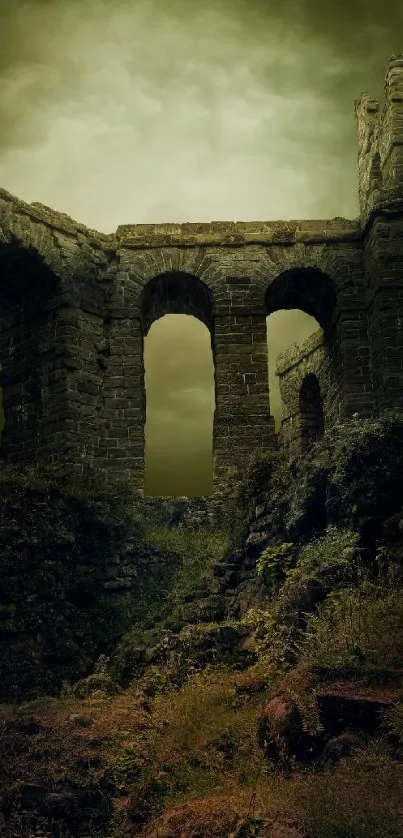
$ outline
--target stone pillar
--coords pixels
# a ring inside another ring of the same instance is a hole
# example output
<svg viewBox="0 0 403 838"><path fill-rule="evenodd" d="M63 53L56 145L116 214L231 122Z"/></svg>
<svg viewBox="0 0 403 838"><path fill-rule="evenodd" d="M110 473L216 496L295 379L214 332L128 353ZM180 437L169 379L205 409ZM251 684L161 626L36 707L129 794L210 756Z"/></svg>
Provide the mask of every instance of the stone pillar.
<svg viewBox="0 0 403 838"><path fill-rule="evenodd" d="M380 166L379 143L379 101L367 93L363 93L355 102L355 111L357 122L358 146L358 188L361 219L367 218L376 203L379 199L382 182L382 175Z"/></svg>
<svg viewBox="0 0 403 838"><path fill-rule="evenodd" d="M377 208L379 212L372 220L366 232L365 247L366 270L369 294L369 327L371 351L371 361L377 409L389 408L403 409L403 180L403 55L390 57L385 82L385 104L379 125L379 149L382 172L382 193Z"/></svg>
<svg viewBox="0 0 403 838"><path fill-rule="evenodd" d="M379 149L382 171L382 201L403 201L403 54L390 57L388 64L385 81L385 104L381 119L379 131Z"/></svg>
<svg viewBox="0 0 403 838"><path fill-rule="evenodd" d="M70 333L77 328L72 355L68 360L68 386L71 432L64 450L63 460L72 471L84 475L88 485L108 484L110 480L121 483L136 492L142 493L144 472L144 426L145 406L142 326L139 317L128 320L103 318L80 311L71 312Z"/></svg>
<svg viewBox="0 0 403 838"><path fill-rule="evenodd" d="M65 439L69 414L67 386L67 373L65 367L65 349L63 325L63 312L54 307L50 296L43 291L43 299L38 290L30 292L25 286L24 293L16 294L14 289L3 289L0 316L0 325L2 348L2 379L5 426L2 436L1 456L5 461L23 463L39 461L56 462L60 439Z"/></svg>
<svg viewBox="0 0 403 838"><path fill-rule="evenodd" d="M276 437L274 431L274 419L270 414L268 384L267 346L266 329L266 313L262 311L244 316L230 313L217 315L214 319L213 336L213 349L215 368L215 390L216 402L213 437L213 492L224 493L231 492L247 465L251 456L257 449L272 450L276 449Z"/></svg>
<svg viewBox="0 0 403 838"><path fill-rule="evenodd" d="M375 404L373 379L371 366L368 327L368 315L366 310L362 308L362 301L358 301L355 305L350 302L349 307L340 309L334 329L333 351L329 358L329 363L333 368L332 373L327 376L332 380L335 397L329 392L329 408L331 415L329 424L357 412L362 416L368 417L373 414Z"/></svg>
<svg viewBox="0 0 403 838"><path fill-rule="evenodd" d="M102 393L102 422L106 429L103 445L106 457L107 476L121 482L137 493L143 495L144 478L145 418L145 397L142 324L140 318L134 318L130 320L116 320L111 323L108 330L110 353Z"/></svg>
<svg viewBox="0 0 403 838"><path fill-rule="evenodd" d="M370 292L369 317L370 329L371 361L377 410L386 408L403 410L403 251L402 247L403 235L403 216L395 215L374 220L366 240L366 258Z"/></svg>

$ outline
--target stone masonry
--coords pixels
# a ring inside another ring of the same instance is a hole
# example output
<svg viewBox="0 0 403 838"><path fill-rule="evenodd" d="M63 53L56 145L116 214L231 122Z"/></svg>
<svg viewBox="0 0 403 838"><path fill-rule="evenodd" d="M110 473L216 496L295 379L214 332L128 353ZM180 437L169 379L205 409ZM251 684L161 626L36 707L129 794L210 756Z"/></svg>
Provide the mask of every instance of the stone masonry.
<svg viewBox="0 0 403 838"><path fill-rule="evenodd" d="M281 441L284 448L291 456L298 455L314 441L323 435L324 427L324 418L332 415L332 392L328 385L331 375L330 358L323 340L323 330L319 330L298 347L294 344L277 357L276 371L280 381L280 391L282 403L282 416ZM304 410L302 403L306 384L310 390L314 389L316 398L308 398L311 409Z"/></svg>
<svg viewBox="0 0 403 838"><path fill-rule="evenodd" d="M0 305L5 424L1 456L12 463L43 460L58 463L96 485L115 479L141 494L143 490L145 409L143 341L153 321L169 312L193 314L210 329L215 371L215 408L213 450L213 478L214 494L231 489L255 449L271 450L277 443L269 404L266 332L266 315L279 309L299 308L316 318L323 331L322 345L311 349L296 374L283 375L284 437L298 421L300 397L291 390L302 386L301 369L318 380L310 379L311 395L320 386L325 427L354 412L369 416L384 407L403 408L403 56L394 56L388 61L383 109L366 93L357 100L360 218L353 220L276 221L122 225L112 234L102 235L43 205L27 204L0 189Z"/></svg>

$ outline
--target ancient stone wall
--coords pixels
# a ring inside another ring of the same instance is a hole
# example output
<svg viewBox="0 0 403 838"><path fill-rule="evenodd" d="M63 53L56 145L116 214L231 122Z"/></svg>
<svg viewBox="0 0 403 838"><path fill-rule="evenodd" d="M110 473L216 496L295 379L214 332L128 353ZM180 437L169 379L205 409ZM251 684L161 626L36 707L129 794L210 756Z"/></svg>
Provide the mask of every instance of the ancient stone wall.
<svg viewBox="0 0 403 838"><path fill-rule="evenodd" d="M324 428L332 412L331 400L333 395L328 356L321 328L299 347L295 344L277 357L276 373L279 377L280 390L282 405L281 441L288 455L295 456L304 452L306 435L308 437L312 419L305 416L301 406L301 392L304 385L312 376L317 383L318 390L323 408ZM315 418L319 418L317 410Z"/></svg>
<svg viewBox="0 0 403 838"><path fill-rule="evenodd" d="M0 189L0 328L2 337L5 426L2 457L15 461L44 459L59 463L95 484L116 480L140 493L143 489L145 401L143 343L152 322L167 313L188 313L200 318L210 330L215 370L215 407L213 449L213 493L218 497L233 489L254 450L274 448L277 443L268 394L266 316L276 310L298 308L315 317L323 330L323 347L311 351L304 365L313 365L323 397L325 426L355 412L366 416L386 406L402 408L403 394L403 58L392 57L387 68L384 110L365 93L355 104L358 122L360 218L305 221L219 222L204 224L121 225L114 234L102 235L40 204L26 204ZM300 383L294 367L282 372L284 397L284 434L287 441L295 438L297 393L291 394L292 382Z"/></svg>
<svg viewBox="0 0 403 838"><path fill-rule="evenodd" d="M356 103L359 143L359 174L361 209L365 257L370 351L374 390L377 405L387 407L401 407L403 388L403 342L402 338L403 294L401 289L403 273L403 55L390 57L385 80L385 98L382 110L378 101L364 93Z"/></svg>

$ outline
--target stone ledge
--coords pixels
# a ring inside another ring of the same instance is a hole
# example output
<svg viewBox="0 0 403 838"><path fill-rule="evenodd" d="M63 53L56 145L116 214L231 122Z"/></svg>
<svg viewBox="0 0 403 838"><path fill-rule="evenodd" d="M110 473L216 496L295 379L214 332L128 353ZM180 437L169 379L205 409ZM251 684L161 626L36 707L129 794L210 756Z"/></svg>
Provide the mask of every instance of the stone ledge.
<svg viewBox="0 0 403 838"><path fill-rule="evenodd" d="M117 228L116 235L121 247L136 249L149 249L161 247L193 247L197 246L238 247L253 245L291 245L297 242L317 243L355 241L361 237L360 221L340 218L326 220L302 221L225 222L170 224L152 224L122 225Z"/></svg>
<svg viewBox="0 0 403 838"><path fill-rule="evenodd" d="M337 217L332 219L316 220L225 221L148 224L133 224L119 225L116 232L105 234L89 228L73 219L65 213L60 212L38 202L26 203L0 187L0 201L11 203L16 216L27 216L34 222L44 223L53 230L62 232L76 238L86 239L91 246L111 251L124 248L141 250L165 247L223 247L234 248L252 245L290 245L301 242L311 243L342 242L360 240L362 233L360 219L353 220Z"/></svg>

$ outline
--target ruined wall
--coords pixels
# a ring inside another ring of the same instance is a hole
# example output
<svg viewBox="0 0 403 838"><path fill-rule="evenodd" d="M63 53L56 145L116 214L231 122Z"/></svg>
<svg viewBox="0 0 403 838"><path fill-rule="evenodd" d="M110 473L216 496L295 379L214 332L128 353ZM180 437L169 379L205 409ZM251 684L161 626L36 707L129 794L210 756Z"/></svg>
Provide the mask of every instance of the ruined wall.
<svg viewBox="0 0 403 838"><path fill-rule="evenodd" d="M66 376L61 360L65 350L62 318L58 313L59 297L59 280L43 263L35 252L26 252L11 246L0 251L1 276L0 299L1 321L3 405L6 418L5 428L2 437L2 455L12 462L25 461L38 449L45 458L52 459L61 441L57 431L62 429L68 414Z"/></svg>
<svg viewBox="0 0 403 838"><path fill-rule="evenodd" d="M138 499L138 503L142 518L159 522L164 525L171 526L176 526L180 529L193 531L201 527L208 528L216 526L214 503L211 496L189 497L179 497L160 496L156 497L146 497Z"/></svg>
<svg viewBox="0 0 403 838"><path fill-rule="evenodd" d="M385 104L381 114L378 104L365 93L355 105L358 120L360 220L339 219L304 221L220 222L201 224L123 225L114 234L102 235L40 204L26 204L0 189L0 320L6 429L2 457L15 461L44 459L59 463L94 484L117 481L141 494L144 480L144 427L146 412L143 353L143 340L154 320L169 312L193 314L210 329L215 371L215 407L213 449L213 493L218 497L233 489L255 449L271 449L277 445L268 392L266 318L273 310L298 308L315 317L324 331L324 345L308 352L324 396L325 425L356 412L366 416L386 406L403 408L403 58L392 57L387 67ZM295 437L296 395L291 393L294 367L282 372L285 409L284 436L291 441Z"/></svg>
<svg viewBox="0 0 403 838"><path fill-rule="evenodd" d="M213 492L219 497L234 488L255 449L275 448L276 440L269 402L266 329L266 315L275 309L299 307L323 321L335 350L331 358L338 366L334 377L342 395L352 389L340 361L343 357L341 331L353 300L355 318L359 317L356 298L363 286L362 247L358 223L340 219L324 222L276 222L187 225L129 225L118 229L116 236L98 238L90 231L43 208L28 206L1 192L0 203L9 208L7 235L14 236L18 230L20 252L26 251L24 236L39 246L46 233L52 243L51 262L57 287L49 316L52 324L44 358L52 367L45 386L38 379L29 396L46 418L46 405L55 408L59 394L64 412L55 413L55 422L43 423L49 430L49 445L46 449L33 420L32 449L24 451L22 436L17 435L6 397L6 423L14 459L49 457L94 484L116 480L141 493L144 475L144 429L146 402L144 387L143 340L153 320L167 312L188 313L199 317L210 328L215 370L215 408L213 448ZM10 341L4 343L4 381L9 383L15 367ZM47 318L45 301L39 297L37 316ZM22 307L22 296L15 295L16 305ZM3 318L3 336L10 328ZM4 447L4 456L8 459L11 448Z"/></svg>
<svg viewBox="0 0 403 838"><path fill-rule="evenodd" d="M324 427L329 424L329 416L334 415L335 411L332 401L333 394L330 370L329 355L323 340L323 333L320 328L299 347L295 343L277 357L276 373L279 377L280 391L282 403L281 443L289 456L296 456L303 452L305 432L307 428L307 424L301 410L300 397L301 389L308 376L313 375L318 383L323 406Z"/></svg>

